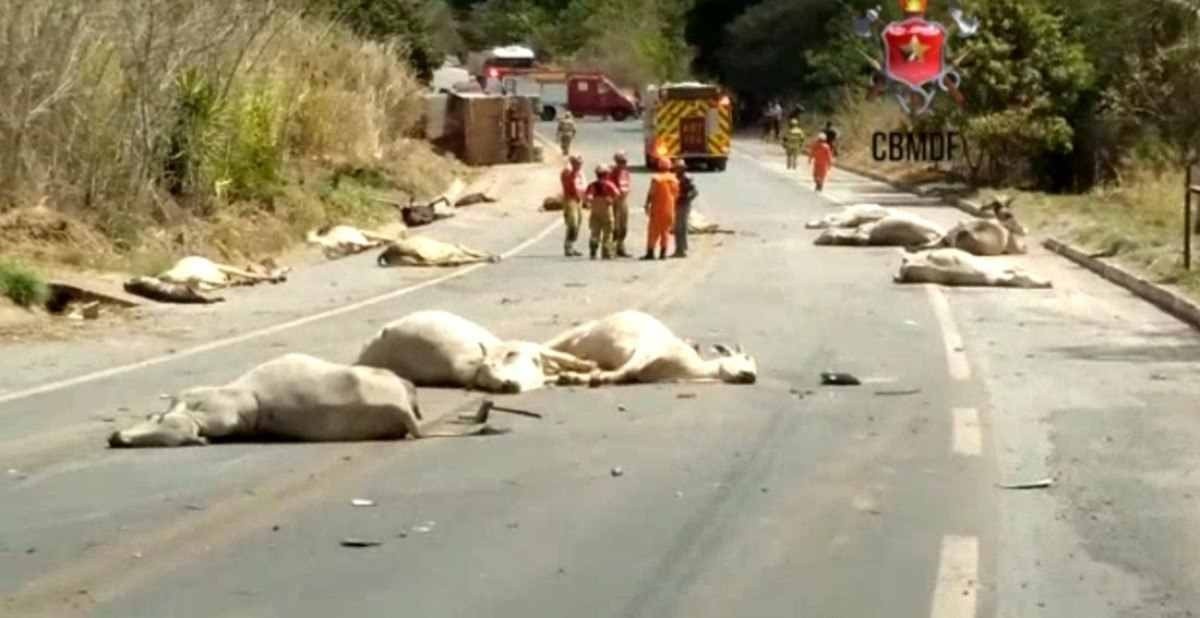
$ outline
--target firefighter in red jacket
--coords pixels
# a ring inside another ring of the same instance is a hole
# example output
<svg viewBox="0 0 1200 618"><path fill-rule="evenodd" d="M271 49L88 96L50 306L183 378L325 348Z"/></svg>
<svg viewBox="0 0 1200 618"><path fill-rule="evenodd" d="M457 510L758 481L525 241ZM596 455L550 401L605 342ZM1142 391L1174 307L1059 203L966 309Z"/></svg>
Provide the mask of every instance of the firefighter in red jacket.
<svg viewBox="0 0 1200 618"><path fill-rule="evenodd" d="M578 238L582 214L582 203L586 186L582 170L583 159L577 155L572 155L569 159L569 164L562 172L560 176L563 194L563 214L566 227L566 236L564 244L564 253L568 258L583 255L574 249L574 245Z"/></svg>
<svg viewBox="0 0 1200 618"><path fill-rule="evenodd" d="M590 208L589 224L590 238L589 245L590 259L596 259L597 249L601 250L602 258L606 260L613 259L613 205L619 195L619 188L610 181L611 175L608 167L601 165L595 169L596 180L589 184L585 192L585 199Z"/></svg>
<svg viewBox="0 0 1200 618"><path fill-rule="evenodd" d="M614 166L612 170L610 180L617 186L619 193L613 208L613 239L617 257L632 257L627 252L625 246L625 240L628 230L629 209L628 200L631 189L631 178L626 155L622 150L614 155Z"/></svg>

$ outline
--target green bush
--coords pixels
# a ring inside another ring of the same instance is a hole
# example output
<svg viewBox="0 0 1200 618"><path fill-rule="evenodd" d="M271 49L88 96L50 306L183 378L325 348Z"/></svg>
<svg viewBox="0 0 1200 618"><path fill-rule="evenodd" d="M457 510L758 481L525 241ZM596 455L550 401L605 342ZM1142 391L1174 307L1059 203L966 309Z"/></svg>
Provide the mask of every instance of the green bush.
<svg viewBox="0 0 1200 618"><path fill-rule="evenodd" d="M0 294L4 295L18 305L25 307L44 304L49 295L49 290L45 282L34 272L17 263L9 262L0 262Z"/></svg>

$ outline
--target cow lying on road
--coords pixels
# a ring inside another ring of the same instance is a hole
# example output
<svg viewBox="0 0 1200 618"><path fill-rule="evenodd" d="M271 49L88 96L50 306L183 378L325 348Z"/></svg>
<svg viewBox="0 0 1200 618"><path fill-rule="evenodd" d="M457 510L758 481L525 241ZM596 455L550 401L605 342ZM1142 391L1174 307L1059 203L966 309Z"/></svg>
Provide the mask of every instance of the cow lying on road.
<svg viewBox="0 0 1200 618"><path fill-rule="evenodd" d="M719 223L713 222L696 210L689 210L688 229L689 234L697 235L708 234L732 234L736 232L722 227Z"/></svg>
<svg viewBox="0 0 1200 618"><path fill-rule="evenodd" d="M1023 254L1027 251L1024 239L1028 231L1016 218L1011 206L1012 198L999 197L994 199L983 208L983 218L960 222L939 239L927 244L909 248L910 252L938 248L956 248L978 256L989 256Z"/></svg>
<svg viewBox="0 0 1200 618"><path fill-rule="evenodd" d="M807 222L805 228L810 229L849 228L856 228L866 224L874 222L898 213L896 211L874 204L857 204L843 208L840 212L828 214L821 218Z"/></svg>
<svg viewBox="0 0 1200 618"><path fill-rule="evenodd" d="M899 212L895 212L878 220L853 228L844 228L832 227L825 229L814 241L814 245L871 246L908 246L928 244L944 236L944 230L938 225L915 215Z"/></svg>
<svg viewBox="0 0 1200 618"><path fill-rule="evenodd" d="M546 347L595 363L599 370L588 373L571 372L560 375L559 384L586 384L597 386L609 384L684 381L718 381L736 384L754 384L757 376L756 361L736 347L736 352L724 346L713 346L719 357L707 360L701 358L698 350L673 334L668 327L654 317L640 311L624 311L574 327L545 343Z"/></svg>
<svg viewBox="0 0 1200 618"><path fill-rule="evenodd" d="M190 388L176 395L165 413L151 415L141 424L110 434L109 443L111 447L169 447L207 444L210 439L271 437L308 441L343 441L462 436L494 431L485 426L468 431L430 433L422 430L418 422L421 418L414 385L387 371L368 367L340 365L302 354L288 354L262 364L223 386Z"/></svg>
<svg viewBox="0 0 1200 618"><path fill-rule="evenodd" d="M950 286L982 286L1028 288L1051 288L1051 282L1031 274L1018 267L990 258L978 257L959 249L936 249L903 256L898 274L894 278L895 283L929 283Z"/></svg>
<svg viewBox="0 0 1200 618"><path fill-rule="evenodd" d="M156 278L166 283L182 284L193 286L202 291L206 291L239 285L254 285L262 282L279 283L285 281L290 268L267 267L269 272L252 272L253 266L246 269L239 269L228 265L217 263L201 256L188 256L177 261L172 268L157 275Z"/></svg>
<svg viewBox="0 0 1200 618"><path fill-rule="evenodd" d="M326 226L309 231L306 237L306 243L317 245L321 248L326 257L332 259L357 254L393 241L393 239L370 233L348 225L339 225L335 226Z"/></svg>
<svg viewBox="0 0 1200 618"><path fill-rule="evenodd" d="M441 386L473 388L491 392L518 393L541 388L545 384L546 376L565 371L593 371L597 365L531 342L501 340L485 328L460 316L445 311L427 310L410 314L385 326L361 351L355 364L387 369L419 386Z"/></svg>
<svg viewBox="0 0 1200 618"><path fill-rule="evenodd" d="M389 242L387 248L377 257L377 264L384 267L391 266L430 266L449 267L484 262L499 262L501 257L472 249L462 245L446 243L426 236L410 236Z"/></svg>
<svg viewBox="0 0 1200 618"><path fill-rule="evenodd" d="M154 277L136 277L125 282L124 289L129 293L162 302L179 303L210 303L221 302L224 298L207 296L203 292L215 290L237 285L252 285L266 281L277 283L285 281L290 268L277 268L269 261L261 267L251 266L246 269L239 269L197 256L188 256L175 263L172 268Z"/></svg>

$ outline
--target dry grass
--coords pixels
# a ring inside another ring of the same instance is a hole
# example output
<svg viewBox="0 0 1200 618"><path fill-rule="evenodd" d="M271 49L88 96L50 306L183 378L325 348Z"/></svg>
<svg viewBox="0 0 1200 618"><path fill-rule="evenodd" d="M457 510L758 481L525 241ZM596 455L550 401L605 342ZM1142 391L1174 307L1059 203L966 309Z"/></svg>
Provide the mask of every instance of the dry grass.
<svg viewBox="0 0 1200 618"><path fill-rule="evenodd" d="M1116 188L1103 188L1081 195L1052 195L1026 192L1012 189L1007 192L1018 196L1017 208L1022 220L1040 235L1057 237L1092 253L1119 248L1116 260L1156 282L1178 285L1194 296L1200 296L1200 272L1183 270L1183 174L1179 172L1155 172L1147 170L1134 170L1126 174L1124 185ZM1200 256L1200 237L1193 237L1196 255Z"/></svg>
<svg viewBox="0 0 1200 618"><path fill-rule="evenodd" d="M37 264L146 273L157 272L185 254L199 254L228 261L260 257L289 247L313 226L338 222L367 225L395 219L395 209L367 198L372 195L433 197L466 169L410 137L422 114L420 88L395 46L366 42L328 23L301 18L288 0L57 0L0 0L0 58L0 186L0 253ZM340 172L369 169L370 186Z"/></svg>

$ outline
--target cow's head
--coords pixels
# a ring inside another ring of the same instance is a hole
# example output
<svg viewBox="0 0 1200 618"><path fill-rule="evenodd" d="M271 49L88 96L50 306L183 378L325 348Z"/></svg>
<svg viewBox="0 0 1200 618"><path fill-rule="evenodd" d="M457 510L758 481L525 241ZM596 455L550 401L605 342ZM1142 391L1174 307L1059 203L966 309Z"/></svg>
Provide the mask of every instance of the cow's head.
<svg viewBox="0 0 1200 618"><path fill-rule="evenodd" d="M546 369L540 346L530 342L506 341L489 347L479 343L482 358L475 377L475 386L485 391L514 394L540 388L545 385Z"/></svg>
<svg viewBox="0 0 1200 618"><path fill-rule="evenodd" d="M985 217L995 219L1011 233L1018 236L1023 236L1027 235L1027 229L1017 220L1012 204L1016 198L1005 196L999 196L993 198L983 209L983 213Z"/></svg>
<svg viewBox="0 0 1200 618"><path fill-rule="evenodd" d="M757 377L757 365L755 359L744 352L738 344L732 349L720 344L712 346L714 350L719 356L718 360L719 376L723 382L735 384L755 384Z"/></svg>
<svg viewBox="0 0 1200 618"><path fill-rule="evenodd" d="M148 415L146 420L132 427L112 433L109 438L109 445L114 448L125 447L169 447L203 445L208 443L207 439L199 435L200 425L187 409L187 403L176 399L166 413Z"/></svg>

